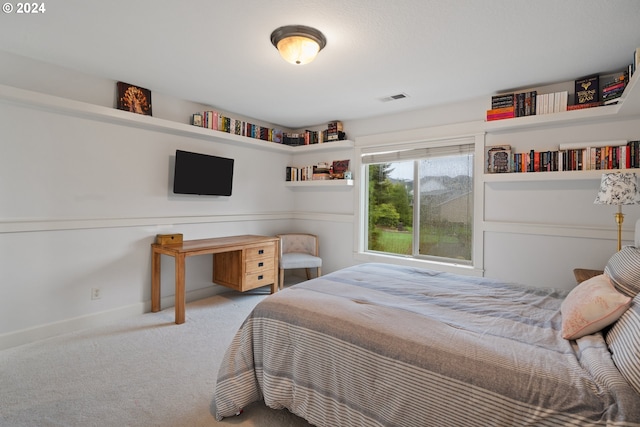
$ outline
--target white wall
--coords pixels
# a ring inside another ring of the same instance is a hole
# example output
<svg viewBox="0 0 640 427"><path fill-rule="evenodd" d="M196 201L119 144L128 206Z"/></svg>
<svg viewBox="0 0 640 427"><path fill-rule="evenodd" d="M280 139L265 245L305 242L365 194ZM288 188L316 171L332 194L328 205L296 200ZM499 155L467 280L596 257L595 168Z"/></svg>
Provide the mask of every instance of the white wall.
<svg viewBox="0 0 640 427"><path fill-rule="evenodd" d="M229 143L220 143L106 122L71 114L22 105L3 99L0 103L0 127L2 131L0 163L0 270L2 274L0 306L0 348L57 333L88 326L95 322L149 310L150 295L150 245L158 233L183 233L186 240L238 234L273 234L290 229L295 196L283 185L283 170L290 161L290 154ZM173 160L176 148L235 158L233 193L232 197L209 197L172 194ZM38 90L47 89L46 80L51 83L50 94L68 94L70 98L104 104L105 96L85 95L84 88L102 88L113 100L115 82L104 83L100 80L7 54L0 84L29 89L24 80L32 81ZM191 299L228 290L211 283L211 257L196 257L187 260L187 292ZM201 106L177 100L181 110L163 106L162 94L153 94L154 117L180 118L186 124L190 113L201 110ZM162 257L163 306L173 304L173 259ZM102 299L91 300L91 288L101 288Z"/></svg>
<svg viewBox="0 0 640 427"><path fill-rule="evenodd" d="M617 237L614 216L616 207L593 204L600 182L600 175L596 174L593 179L579 180L520 182L494 182L485 184L485 275L532 285L571 288L575 282L572 270L577 267L602 269L611 255L616 251ZM487 145L509 144L518 152L531 150L552 150L562 143L607 141L640 139L639 119L635 117L566 125L549 126L543 129L501 132L487 135ZM635 222L640 216L640 209L636 206L627 206L622 209L625 214L623 244L632 244Z"/></svg>
<svg viewBox="0 0 640 427"><path fill-rule="evenodd" d="M288 160L282 153L224 144L214 144L201 140L95 121L0 103L0 126L3 130L0 190L0 214L6 230L21 230L0 234L2 258L3 296L0 300L0 334L147 302L149 298L150 244L157 233L180 232L188 239L247 233L270 234L285 229L293 207L293 196L281 184L283 170ZM172 159L177 148L235 158L233 194L230 198L172 195ZM199 259L188 262L201 267L188 269L188 291L211 287L208 261ZM90 290L94 286L102 289L102 300L90 301ZM162 274L166 284L172 283L172 277ZM170 287L164 286L163 295L172 294Z"/></svg>
<svg viewBox="0 0 640 427"><path fill-rule="evenodd" d="M294 198L294 210L296 219L292 225L297 231L313 233L319 235L320 249L320 254L323 259L323 273L329 272L355 264L353 257L354 244L352 240L355 220L355 195L356 191L355 187L342 186L336 187L332 186L326 187L288 187ZM348 160L353 164L353 149L331 149L318 152L295 155L292 160L294 166L302 166L315 164L321 161L330 162L337 160ZM354 176L356 183L360 182L360 176Z"/></svg>
<svg viewBox="0 0 640 427"><path fill-rule="evenodd" d="M325 273L360 262L354 255L357 224L357 187L299 189L284 186L284 167L349 158L354 163L356 150L331 150L293 155L236 144L222 143L98 121L0 100L1 153L0 160L0 293L0 348L104 322L110 319L148 311L150 304L150 245L157 233L182 233L188 239L250 233L269 235L289 231L304 231L319 234ZM574 267L602 268L615 249L615 225L611 208L592 205L599 181L595 180L484 184L485 203L481 225L484 238L484 269L487 276L538 286L572 287ZM115 98L115 83L7 54L0 53L0 84L42 92L109 107ZM236 158L234 193L231 197L176 196L171 193L171 157L177 148ZM399 140L411 130L446 124L481 121L489 99L477 99L461 104L343 123L350 140L388 132L398 132ZM563 142L594 140L640 139L639 119L487 134L487 145L510 144L519 149L552 148ZM211 283L210 257L194 257L187 260L187 293L193 299L228 290ZM153 93L154 116L187 123L189 115L203 106ZM173 303L173 259L162 257L163 308ZM639 208L625 207L624 243L630 243ZM102 289L102 299L91 301L90 292L95 287ZM354 170L356 185L360 185L362 177Z"/></svg>
<svg viewBox="0 0 640 427"><path fill-rule="evenodd" d="M477 226L482 230L482 259L479 266L485 276L532 286L570 289L576 285L572 270L576 267L602 269L616 249L617 237L614 216L615 208L593 204L600 182L600 175L595 173L591 179L578 179L538 181L482 182L475 192L482 192L483 207L476 211ZM588 122L553 124L542 127L523 128L487 132L485 136L486 146L509 144L514 151L545 150L556 150L561 143L612 141L640 139L640 119L636 116L622 116L605 119L599 118ZM438 115L444 125L419 128L417 121L402 122L406 129L389 134L376 134L356 137L357 146L364 147L368 145L417 141L422 134L426 140L486 131L481 121L446 124L445 118L464 117L472 121L474 113L468 111L468 105L460 104L460 116L423 111L425 122ZM640 217L640 208L627 205L624 209L623 244L632 244L635 221ZM392 117L373 121L378 128L383 127L386 119L396 124ZM376 260L371 256L358 256L359 260ZM472 108L478 108L477 103L471 102ZM417 114L411 114L414 120L418 120Z"/></svg>

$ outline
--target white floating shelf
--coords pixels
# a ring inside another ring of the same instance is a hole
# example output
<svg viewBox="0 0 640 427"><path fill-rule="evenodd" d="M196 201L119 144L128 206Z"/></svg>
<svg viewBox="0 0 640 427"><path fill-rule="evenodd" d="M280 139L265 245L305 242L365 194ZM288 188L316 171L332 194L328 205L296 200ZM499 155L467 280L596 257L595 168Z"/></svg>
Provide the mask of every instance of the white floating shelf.
<svg viewBox="0 0 640 427"><path fill-rule="evenodd" d="M289 187L350 187L354 185L354 180L342 179L336 179L332 180L319 180L297 181L286 181L285 185Z"/></svg>
<svg viewBox="0 0 640 427"><path fill-rule="evenodd" d="M300 153L310 151L334 149L348 149L354 146L354 141L347 140L300 146L289 146L278 143L223 132L150 116L142 115L107 107L13 87L0 84L0 102L4 102L28 106L52 112L90 119L125 126L150 130L222 143L242 144L257 148L290 153Z"/></svg>

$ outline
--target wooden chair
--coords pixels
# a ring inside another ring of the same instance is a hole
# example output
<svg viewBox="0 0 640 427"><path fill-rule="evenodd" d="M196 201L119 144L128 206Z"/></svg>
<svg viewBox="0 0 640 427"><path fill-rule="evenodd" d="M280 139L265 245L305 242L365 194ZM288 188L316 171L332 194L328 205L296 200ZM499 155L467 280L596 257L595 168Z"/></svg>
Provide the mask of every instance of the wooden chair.
<svg viewBox="0 0 640 427"><path fill-rule="evenodd" d="M317 277L321 276L321 272L322 260L319 256L319 244L317 235L305 233L287 233L275 235L280 238L279 281L279 288L282 289L284 284L284 270L289 269L293 269L306 268L307 279L311 279L310 268L316 268Z"/></svg>

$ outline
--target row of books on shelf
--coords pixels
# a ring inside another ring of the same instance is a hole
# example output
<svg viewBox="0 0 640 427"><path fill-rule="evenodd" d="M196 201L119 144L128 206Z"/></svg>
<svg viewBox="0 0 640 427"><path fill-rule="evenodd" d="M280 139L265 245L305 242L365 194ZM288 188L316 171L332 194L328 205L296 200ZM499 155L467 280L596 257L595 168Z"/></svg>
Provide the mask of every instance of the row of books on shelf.
<svg viewBox="0 0 640 427"><path fill-rule="evenodd" d="M572 104L569 98L569 91L563 91L539 94L536 90L495 95L491 99L491 108L486 113L486 120L490 121L535 115L547 114L614 104L619 101L632 75L635 71L637 63L640 57L640 48L634 52L634 60L626 69L613 73L583 77L574 81L575 90Z"/></svg>
<svg viewBox="0 0 640 427"><path fill-rule="evenodd" d="M284 133L282 142L287 145L295 146L315 144L337 141L344 140L346 139L346 135L344 132L340 131L336 133L332 133L328 128L322 131L305 130L304 132L296 133Z"/></svg>
<svg viewBox="0 0 640 427"><path fill-rule="evenodd" d="M492 97L492 108L486 112L486 120L490 121L535 115L547 114L565 111L567 110L568 91L540 94L535 91L497 95Z"/></svg>
<svg viewBox="0 0 640 427"><path fill-rule="evenodd" d="M302 132L285 132L280 129L269 128L251 123L250 122L226 116L214 110L211 110L192 114L191 121L192 125L209 129L252 138L293 146L315 144L342 140L346 139L346 135L343 130L343 124L339 121L330 122L325 130L321 131L306 130Z"/></svg>
<svg viewBox="0 0 640 427"><path fill-rule="evenodd" d="M588 106L611 105L617 103L622 95L635 69L634 65L629 65L628 69L622 71L601 76L597 75L589 76L575 81L575 105L579 107L584 105Z"/></svg>
<svg viewBox="0 0 640 427"><path fill-rule="evenodd" d="M510 145L502 145L487 147L487 173L510 173L564 171L601 170L640 168L640 141L617 141L612 143L570 144L561 144L557 150L539 151L532 150L524 152L512 152Z"/></svg>
<svg viewBox="0 0 640 427"><path fill-rule="evenodd" d="M287 166L286 169L286 173L285 177L286 181L303 181L341 179L351 179L351 173L349 170L349 160L337 160L330 163L328 162L320 162L314 165L302 166L303 167Z"/></svg>
<svg viewBox="0 0 640 427"><path fill-rule="evenodd" d="M619 99L622 95L628 83L629 79L629 73L622 73L610 79L602 88L602 104L607 105L617 103Z"/></svg>
<svg viewBox="0 0 640 427"><path fill-rule="evenodd" d="M317 167L313 165L308 166L299 167L289 166L286 167L286 181L300 181L323 180L327 180L331 179L327 168L325 173L322 169L315 168Z"/></svg>

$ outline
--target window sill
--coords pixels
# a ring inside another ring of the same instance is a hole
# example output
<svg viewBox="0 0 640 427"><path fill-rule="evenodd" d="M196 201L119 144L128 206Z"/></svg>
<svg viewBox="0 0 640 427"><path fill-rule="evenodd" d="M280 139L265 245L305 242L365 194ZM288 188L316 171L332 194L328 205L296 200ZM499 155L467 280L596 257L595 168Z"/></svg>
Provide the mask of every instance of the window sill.
<svg viewBox="0 0 640 427"><path fill-rule="evenodd" d="M428 269L456 274L471 276L482 277L484 272L482 269L467 265L458 264L417 259L412 257L398 256L393 255L369 252L358 252L354 254L355 261L368 262L375 262L393 264Z"/></svg>

